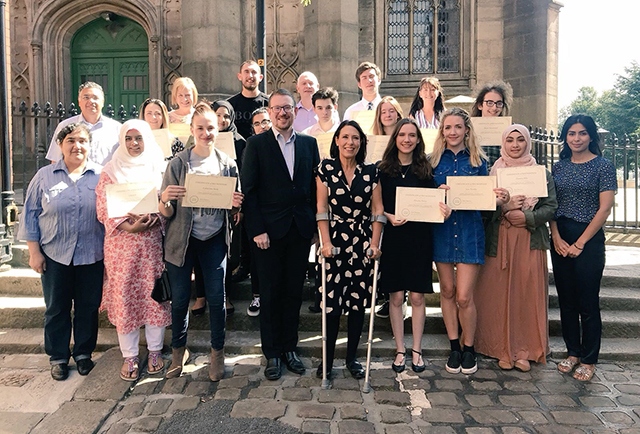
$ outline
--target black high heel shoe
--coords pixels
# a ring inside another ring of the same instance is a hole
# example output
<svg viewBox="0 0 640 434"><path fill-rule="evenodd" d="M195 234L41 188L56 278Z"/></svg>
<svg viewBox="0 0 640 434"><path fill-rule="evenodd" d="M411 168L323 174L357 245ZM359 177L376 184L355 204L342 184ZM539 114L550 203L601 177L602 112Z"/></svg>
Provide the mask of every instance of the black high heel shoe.
<svg viewBox="0 0 640 434"><path fill-rule="evenodd" d="M416 351L413 349L411 349L411 353L419 354L420 355L419 359L422 359L422 364L420 365L415 365L412 360L411 366L413 371L417 373L423 372L426 368L426 364L425 363L421 352Z"/></svg>
<svg viewBox="0 0 640 434"><path fill-rule="evenodd" d="M396 355L401 355L403 356L401 364L397 365L394 363L392 363L392 370L397 373L403 372L405 370L406 360L406 350L403 352L397 352Z"/></svg>

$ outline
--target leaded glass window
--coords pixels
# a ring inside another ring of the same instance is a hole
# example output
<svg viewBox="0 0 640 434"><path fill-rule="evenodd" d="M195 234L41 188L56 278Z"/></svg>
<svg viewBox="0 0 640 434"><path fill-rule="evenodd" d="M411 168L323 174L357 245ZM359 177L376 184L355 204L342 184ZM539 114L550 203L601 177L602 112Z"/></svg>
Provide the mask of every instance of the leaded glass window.
<svg viewBox="0 0 640 434"><path fill-rule="evenodd" d="M388 49L387 54L387 74L396 75L456 72L460 70L460 0L387 0L388 21L387 30Z"/></svg>

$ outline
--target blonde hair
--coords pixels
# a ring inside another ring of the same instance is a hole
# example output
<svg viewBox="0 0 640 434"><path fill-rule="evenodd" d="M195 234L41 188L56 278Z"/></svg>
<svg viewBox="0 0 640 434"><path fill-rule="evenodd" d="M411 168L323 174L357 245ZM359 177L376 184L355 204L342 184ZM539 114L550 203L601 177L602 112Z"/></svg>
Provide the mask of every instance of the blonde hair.
<svg viewBox="0 0 640 434"><path fill-rule="evenodd" d="M473 167L477 167L481 166L486 157L484 152L479 144L470 119L469 113L458 107L447 110L442 114L438 131L433 150L429 157L432 167L437 167L446 148L446 141L444 135L444 129L445 119L450 116L457 116L462 118L465 126L468 130L464 138L464 146L468 149L470 156L470 162Z"/></svg>
<svg viewBox="0 0 640 434"><path fill-rule="evenodd" d="M400 121L404 117L402 108L397 100L392 96L384 96L381 100L377 106L375 116L373 128L373 135L385 135L384 128L380 119L382 108L382 103L387 103L391 104L398 114L398 118L396 123Z"/></svg>
<svg viewBox="0 0 640 434"><path fill-rule="evenodd" d="M171 101L172 107L178 107L177 98L177 93L180 88L191 90L193 94L193 104L194 108L198 99L198 92L194 82L191 78L187 77L180 77L175 79L172 85L171 96Z"/></svg>
<svg viewBox="0 0 640 434"><path fill-rule="evenodd" d="M204 117L208 115L213 116L216 121L214 124L216 130L218 130L217 116L211 105L207 99L203 99L195 105L193 115L191 119L191 125L193 125L193 122L196 116L200 116Z"/></svg>

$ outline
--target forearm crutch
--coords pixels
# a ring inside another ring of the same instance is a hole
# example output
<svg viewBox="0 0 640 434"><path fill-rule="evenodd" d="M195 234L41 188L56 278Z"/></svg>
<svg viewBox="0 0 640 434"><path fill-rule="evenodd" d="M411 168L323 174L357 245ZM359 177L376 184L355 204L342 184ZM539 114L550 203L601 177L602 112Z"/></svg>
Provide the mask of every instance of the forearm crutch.
<svg viewBox="0 0 640 434"><path fill-rule="evenodd" d="M325 390L330 388L330 383L327 377L327 341L326 318L326 286L327 282L326 275L326 270L325 266L326 260L322 252L322 234L318 226L319 243L320 249L320 256L321 276L322 282L321 293L322 297L321 302L322 314L322 366L323 368L321 388ZM318 214L316 217L318 221L324 219L328 220L328 213L325 218L325 214ZM339 248L334 247L332 252L334 255L339 252Z"/></svg>
<svg viewBox="0 0 640 434"><path fill-rule="evenodd" d="M370 375L371 357L375 314L374 313L378 282L378 275L379 263L380 257L374 260L374 266L373 285L371 297L371 305L367 346L367 352L365 376L363 388L363 393L368 393L371 391L370 380ZM379 249L382 242L383 231L381 231ZM385 218L384 221L380 220L383 224L387 222ZM368 252L372 253L370 248Z"/></svg>

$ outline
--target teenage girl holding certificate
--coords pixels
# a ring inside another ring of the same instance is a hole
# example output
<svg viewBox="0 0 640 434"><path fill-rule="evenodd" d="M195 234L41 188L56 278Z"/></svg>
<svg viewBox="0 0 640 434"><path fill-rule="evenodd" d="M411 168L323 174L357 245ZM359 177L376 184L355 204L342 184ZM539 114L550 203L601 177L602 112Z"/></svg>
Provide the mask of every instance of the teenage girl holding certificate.
<svg viewBox="0 0 640 434"><path fill-rule="evenodd" d="M484 253L485 247L483 222L479 211L453 211L451 217L443 223L434 227L434 258L439 276L440 284L442 313L451 347L451 352L446 365L446 370L451 373L471 374L477 371L477 367L474 341L476 322L476 310L473 298L473 293L480 267L484 262ZM453 108L443 113L430 162L434 168L434 178L438 186L445 184L448 176L486 176L488 172L484 154L478 143L468 112L458 108ZM509 201L509 193L504 189L495 189L498 207ZM463 346L461 346L459 331L460 325L463 331Z"/></svg>

